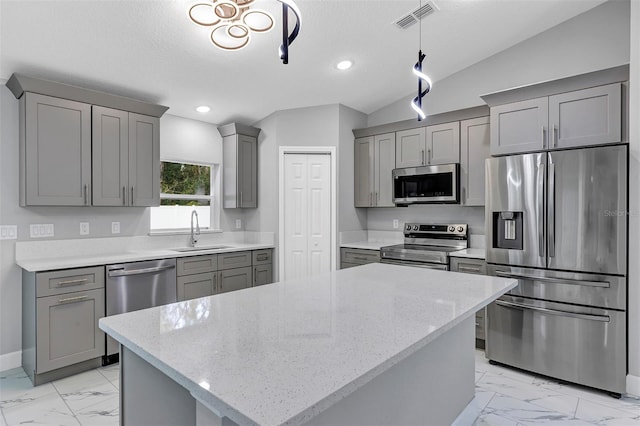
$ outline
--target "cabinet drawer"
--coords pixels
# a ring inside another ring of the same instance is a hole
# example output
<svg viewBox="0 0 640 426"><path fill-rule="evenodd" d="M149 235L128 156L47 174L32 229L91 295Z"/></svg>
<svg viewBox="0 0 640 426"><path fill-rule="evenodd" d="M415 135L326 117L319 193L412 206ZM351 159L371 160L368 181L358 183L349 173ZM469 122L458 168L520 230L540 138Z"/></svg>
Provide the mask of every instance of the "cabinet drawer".
<svg viewBox="0 0 640 426"><path fill-rule="evenodd" d="M102 356L105 352L105 335L98 327L98 320L105 315L105 303L104 290L100 289L38 298L37 305L36 372L41 373Z"/></svg>
<svg viewBox="0 0 640 426"><path fill-rule="evenodd" d="M350 263L362 265L364 264L380 262L380 252L376 250L356 249L348 248L341 248L341 263Z"/></svg>
<svg viewBox="0 0 640 426"><path fill-rule="evenodd" d="M485 275L487 274L486 265L486 261L478 259L460 258L452 257L450 259L450 270L454 272L458 272L476 274Z"/></svg>
<svg viewBox="0 0 640 426"><path fill-rule="evenodd" d="M251 252L247 251L243 252L236 252L221 254L218 255L218 269L222 270L234 268L239 268L251 266L252 262L252 257Z"/></svg>
<svg viewBox="0 0 640 426"><path fill-rule="evenodd" d="M203 256L198 256L182 258L177 258L177 276L180 276L203 273L216 271L218 268L218 255L201 255Z"/></svg>
<svg viewBox="0 0 640 426"><path fill-rule="evenodd" d="M40 297L49 296L73 292L104 288L105 273L103 266L95 267L72 269L38 273L36 275L36 297Z"/></svg>
<svg viewBox="0 0 640 426"><path fill-rule="evenodd" d="M272 262L272 250L270 249L266 249L262 250L256 250L252 252L253 260L253 265L262 265L271 264Z"/></svg>

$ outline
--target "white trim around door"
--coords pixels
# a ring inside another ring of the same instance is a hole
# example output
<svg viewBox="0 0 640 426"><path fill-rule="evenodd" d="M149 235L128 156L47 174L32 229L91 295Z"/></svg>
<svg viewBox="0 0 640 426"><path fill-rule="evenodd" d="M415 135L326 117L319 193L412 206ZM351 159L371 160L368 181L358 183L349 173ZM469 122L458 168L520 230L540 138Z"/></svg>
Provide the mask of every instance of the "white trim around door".
<svg viewBox="0 0 640 426"><path fill-rule="evenodd" d="M281 146L279 149L279 190L278 194L279 204L278 217L279 215L278 246L278 280L282 280L284 276L285 259L283 247L285 237L284 214L284 163L285 155L290 154L326 154L330 156L331 178L331 246L330 250L331 262L331 271L335 271L337 267L337 174L336 147L330 146Z"/></svg>

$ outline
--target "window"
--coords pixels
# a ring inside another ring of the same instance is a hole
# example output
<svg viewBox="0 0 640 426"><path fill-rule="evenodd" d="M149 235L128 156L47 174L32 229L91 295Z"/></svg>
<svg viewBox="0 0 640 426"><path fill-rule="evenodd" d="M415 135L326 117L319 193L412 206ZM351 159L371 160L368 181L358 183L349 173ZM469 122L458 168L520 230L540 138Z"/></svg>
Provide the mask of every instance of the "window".
<svg viewBox="0 0 640 426"><path fill-rule="evenodd" d="M212 165L203 165L162 161L160 168L161 191L160 198L160 207L151 207L151 230L179 230L190 229L192 211L195 210L198 214L199 225L201 229L211 228L212 216L212 209L215 199L212 193L213 181Z"/></svg>

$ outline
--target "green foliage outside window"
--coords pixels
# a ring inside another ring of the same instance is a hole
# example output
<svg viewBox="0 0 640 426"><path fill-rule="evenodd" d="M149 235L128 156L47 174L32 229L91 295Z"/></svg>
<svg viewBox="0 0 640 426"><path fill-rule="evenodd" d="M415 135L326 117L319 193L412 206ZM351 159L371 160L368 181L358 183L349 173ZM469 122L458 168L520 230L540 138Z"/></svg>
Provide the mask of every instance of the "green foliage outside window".
<svg viewBox="0 0 640 426"><path fill-rule="evenodd" d="M202 195L208 198L211 194L210 190L211 176L211 167L190 164L166 162L161 162L160 170L161 180L161 193L167 194L190 195ZM168 199L161 199L161 205L209 205L209 200L190 200Z"/></svg>

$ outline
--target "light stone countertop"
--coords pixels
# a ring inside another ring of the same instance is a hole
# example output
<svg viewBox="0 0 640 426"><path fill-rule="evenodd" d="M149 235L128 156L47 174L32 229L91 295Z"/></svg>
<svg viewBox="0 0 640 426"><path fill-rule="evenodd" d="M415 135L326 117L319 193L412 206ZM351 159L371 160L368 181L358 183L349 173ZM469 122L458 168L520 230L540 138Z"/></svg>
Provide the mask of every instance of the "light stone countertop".
<svg viewBox="0 0 640 426"><path fill-rule="evenodd" d="M399 244L395 242L365 241L360 241L359 242L345 243L341 243L341 247L346 248L365 249L372 250L376 250L380 251L381 247L397 244Z"/></svg>
<svg viewBox="0 0 640 426"><path fill-rule="evenodd" d="M486 249L482 248L469 248L458 251L448 253L450 257L454 257L469 258L480 259L482 260L486 259Z"/></svg>
<svg viewBox="0 0 640 426"><path fill-rule="evenodd" d="M99 319L100 328L185 388L213 411L240 424L300 424L315 416L466 319L517 284L517 280L376 263L318 275L313 277L261 286Z"/></svg>
<svg viewBox="0 0 640 426"><path fill-rule="evenodd" d="M92 266L160 259L187 257L200 255L224 253L259 249L274 248L273 244L226 243L223 242L210 245L215 246L226 246L221 249L202 250L182 252L167 248L161 249L143 249L114 252L95 253L87 255L76 254L71 256L67 255L45 257L33 259L17 259L16 264L22 268L30 272L35 272Z"/></svg>

